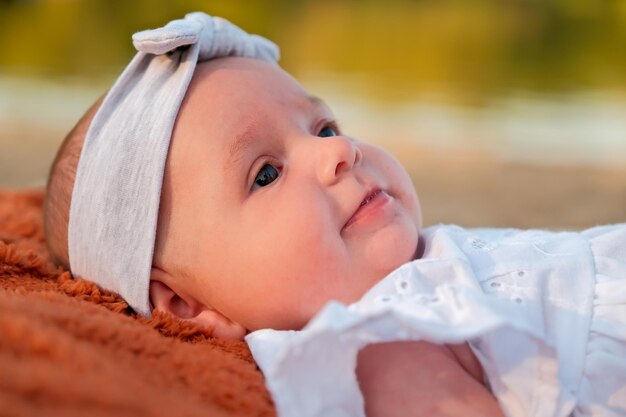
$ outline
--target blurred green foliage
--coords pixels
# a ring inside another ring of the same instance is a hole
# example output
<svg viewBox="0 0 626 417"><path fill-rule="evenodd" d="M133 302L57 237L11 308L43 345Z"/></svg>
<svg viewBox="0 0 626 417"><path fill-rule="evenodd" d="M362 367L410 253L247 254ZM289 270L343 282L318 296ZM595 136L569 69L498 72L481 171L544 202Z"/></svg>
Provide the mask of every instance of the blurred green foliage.
<svg viewBox="0 0 626 417"><path fill-rule="evenodd" d="M277 42L282 48L282 65L296 75L309 72L322 71L367 75L373 92L436 90L467 100L479 99L512 90L559 92L572 90L609 89L626 90L626 0L265 0L229 0L215 1L181 0L0 0L0 72L15 74L32 73L45 76L109 77L118 73L134 53L129 36L137 30L159 26L190 11L201 10L228 18L248 31L264 35Z"/></svg>

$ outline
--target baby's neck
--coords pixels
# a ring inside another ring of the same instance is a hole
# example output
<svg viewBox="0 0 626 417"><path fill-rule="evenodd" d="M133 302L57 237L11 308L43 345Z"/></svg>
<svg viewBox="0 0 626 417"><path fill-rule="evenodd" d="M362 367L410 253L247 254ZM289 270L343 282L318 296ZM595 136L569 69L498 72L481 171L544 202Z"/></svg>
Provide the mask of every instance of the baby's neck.
<svg viewBox="0 0 626 417"><path fill-rule="evenodd" d="M421 235L419 237L417 247L413 259L420 259L423 257L425 250L425 242Z"/></svg>

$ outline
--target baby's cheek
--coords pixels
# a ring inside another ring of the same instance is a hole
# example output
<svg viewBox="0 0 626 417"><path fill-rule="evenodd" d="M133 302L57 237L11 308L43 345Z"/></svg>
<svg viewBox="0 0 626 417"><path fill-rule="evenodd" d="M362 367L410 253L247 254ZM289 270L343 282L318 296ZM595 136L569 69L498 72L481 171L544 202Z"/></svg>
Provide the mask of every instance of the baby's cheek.
<svg viewBox="0 0 626 417"><path fill-rule="evenodd" d="M419 228L421 228L422 219L420 202L414 185L406 170L401 172L399 172L396 178L397 192L397 198L413 220L413 223Z"/></svg>

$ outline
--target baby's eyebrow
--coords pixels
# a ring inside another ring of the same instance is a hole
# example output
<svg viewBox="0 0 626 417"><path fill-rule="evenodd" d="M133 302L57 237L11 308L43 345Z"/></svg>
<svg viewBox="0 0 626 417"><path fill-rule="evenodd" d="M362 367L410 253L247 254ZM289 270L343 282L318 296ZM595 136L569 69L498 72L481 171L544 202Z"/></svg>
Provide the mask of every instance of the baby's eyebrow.
<svg viewBox="0 0 626 417"><path fill-rule="evenodd" d="M257 130L257 122L252 122L245 127L235 138L229 147L229 156L226 162L226 168L231 167L237 162L246 149L250 148L255 139L255 133Z"/></svg>
<svg viewBox="0 0 626 417"><path fill-rule="evenodd" d="M307 95L306 97L311 104L316 107L327 107L326 103L320 98L316 96L311 95Z"/></svg>

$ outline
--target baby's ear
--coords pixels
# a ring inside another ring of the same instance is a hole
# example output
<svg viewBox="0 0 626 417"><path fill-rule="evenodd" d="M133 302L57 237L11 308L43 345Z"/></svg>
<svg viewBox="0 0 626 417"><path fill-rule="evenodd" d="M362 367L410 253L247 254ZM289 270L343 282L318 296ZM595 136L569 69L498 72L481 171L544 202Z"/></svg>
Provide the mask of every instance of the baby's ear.
<svg viewBox="0 0 626 417"><path fill-rule="evenodd" d="M173 289L174 280L172 276L163 270L152 267L149 289L149 293L152 304L156 309L170 314L179 319L192 322L205 329L211 330L214 337L232 340L242 340L246 334L246 329L238 323L232 321L219 312L203 304L194 297Z"/></svg>

